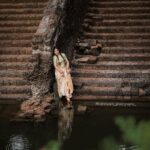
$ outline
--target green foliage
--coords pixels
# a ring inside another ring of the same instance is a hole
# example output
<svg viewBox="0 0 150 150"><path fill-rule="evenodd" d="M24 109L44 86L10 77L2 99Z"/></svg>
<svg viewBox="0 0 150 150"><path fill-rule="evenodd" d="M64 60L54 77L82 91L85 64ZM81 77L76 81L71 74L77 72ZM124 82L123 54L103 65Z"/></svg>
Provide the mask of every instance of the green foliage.
<svg viewBox="0 0 150 150"><path fill-rule="evenodd" d="M150 150L150 121L142 121L138 123L136 123L135 119L133 117L125 118L127 119L120 117L119 117L115 119L116 124L118 125L121 130L123 134L123 138L125 142L128 142L134 145L138 145L140 148L140 150Z"/></svg>
<svg viewBox="0 0 150 150"><path fill-rule="evenodd" d="M46 150L59 150L59 146L58 142L54 141L52 141L48 143L45 149Z"/></svg>
<svg viewBox="0 0 150 150"><path fill-rule="evenodd" d="M116 119L115 117L115 124L118 126L122 133L121 137L125 145L126 144L132 145L139 148L137 149L139 150L150 150L150 121L144 121L136 122L135 118L133 117L129 117L125 118L121 117L117 117ZM99 150L119 150L119 144L117 140L113 137L111 136L106 138L101 142L99 146ZM132 149L134 150L134 148Z"/></svg>
<svg viewBox="0 0 150 150"><path fill-rule="evenodd" d="M116 141L113 137L111 137L111 136L107 138L102 141L98 147L100 147L97 149L102 150L118 150L119 149L118 145Z"/></svg>

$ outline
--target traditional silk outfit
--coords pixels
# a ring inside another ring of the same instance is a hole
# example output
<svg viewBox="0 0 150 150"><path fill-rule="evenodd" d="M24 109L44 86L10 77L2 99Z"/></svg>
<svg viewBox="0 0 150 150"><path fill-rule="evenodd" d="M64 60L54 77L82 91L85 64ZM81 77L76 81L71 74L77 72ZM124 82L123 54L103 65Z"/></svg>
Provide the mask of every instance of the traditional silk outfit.
<svg viewBox="0 0 150 150"><path fill-rule="evenodd" d="M64 53L60 53L62 54L57 56L55 55L53 56L53 60L54 66L56 66L64 73L60 73L55 67L55 75L58 89L58 93L60 98L63 96L66 96L67 99L69 99L73 96L72 95L74 89L72 79L69 71L66 64L67 60L68 60L65 54Z"/></svg>

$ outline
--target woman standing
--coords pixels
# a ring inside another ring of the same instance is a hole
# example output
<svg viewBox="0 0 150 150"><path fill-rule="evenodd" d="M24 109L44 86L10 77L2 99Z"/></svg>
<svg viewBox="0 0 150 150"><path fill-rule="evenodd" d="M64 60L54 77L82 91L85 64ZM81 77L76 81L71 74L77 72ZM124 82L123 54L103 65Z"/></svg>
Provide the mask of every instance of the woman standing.
<svg viewBox="0 0 150 150"><path fill-rule="evenodd" d="M62 96L65 96L68 102L70 102L70 97L71 99L72 95L74 89L71 77L70 72L69 62L65 54L60 52L61 51L57 48L55 48L54 51L53 59L53 63L55 68L55 74L58 90L59 97L62 98Z"/></svg>

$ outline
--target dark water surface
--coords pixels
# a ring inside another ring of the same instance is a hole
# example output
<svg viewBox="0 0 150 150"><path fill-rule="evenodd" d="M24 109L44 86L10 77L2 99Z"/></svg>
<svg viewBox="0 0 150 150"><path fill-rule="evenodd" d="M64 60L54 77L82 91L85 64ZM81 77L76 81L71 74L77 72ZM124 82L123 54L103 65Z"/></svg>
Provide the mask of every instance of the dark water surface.
<svg viewBox="0 0 150 150"><path fill-rule="evenodd" d="M144 143L138 143L138 139L141 136L146 139L144 141L147 148L138 150L150 150L150 148L146 141L150 141L150 130L149 126L150 116L150 110L147 108L138 108L108 107L95 107L86 113L80 114L75 113L75 115L73 115L74 112L70 109L62 109L59 114L59 117L55 116L50 117L44 122L34 123L36 122L14 121L9 121L14 118L14 113L19 109L18 106L12 105L0 105L0 150L57 150L57 146L52 148L50 148L51 141L64 141L61 149L66 150L130 150L137 150ZM142 134L140 130L142 130L144 134Z"/></svg>

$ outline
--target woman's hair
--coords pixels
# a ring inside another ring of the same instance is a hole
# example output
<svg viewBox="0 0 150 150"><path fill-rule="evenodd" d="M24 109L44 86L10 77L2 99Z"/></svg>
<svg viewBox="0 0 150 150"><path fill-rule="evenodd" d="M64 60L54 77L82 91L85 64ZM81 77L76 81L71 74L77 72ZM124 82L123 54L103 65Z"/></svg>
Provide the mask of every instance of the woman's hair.
<svg viewBox="0 0 150 150"><path fill-rule="evenodd" d="M59 57L54 53L54 51L56 48L59 52L61 56L65 62L66 64L66 60L62 54L59 48L55 47L54 48L53 53L53 57L55 55L59 61Z"/></svg>
<svg viewBox="0 0 150 150"><path fill-rule="evenodd" d="M58 47L54 47L53 49L53 53L52 53L54 57L55 53L54 52L56 48L60 53L61 53L60 49Z"/></svg>

